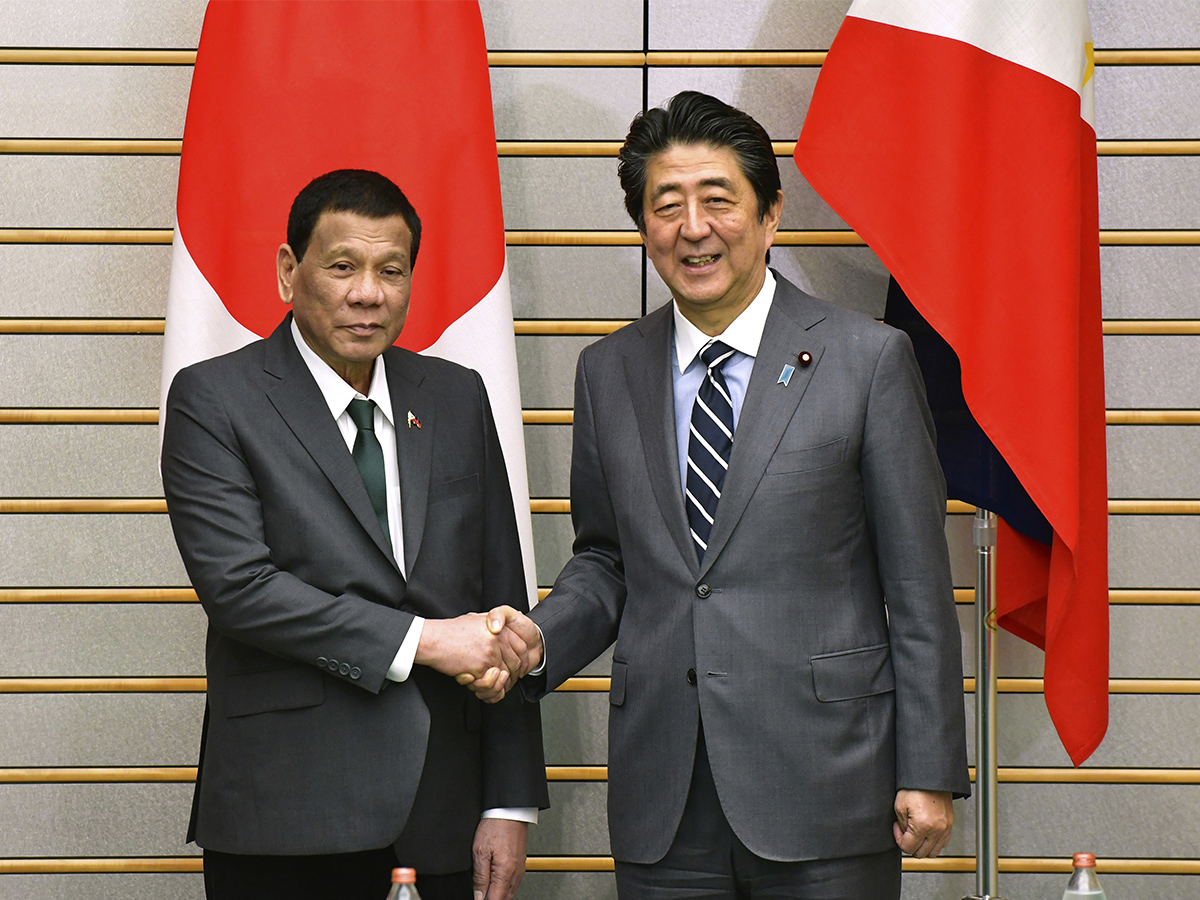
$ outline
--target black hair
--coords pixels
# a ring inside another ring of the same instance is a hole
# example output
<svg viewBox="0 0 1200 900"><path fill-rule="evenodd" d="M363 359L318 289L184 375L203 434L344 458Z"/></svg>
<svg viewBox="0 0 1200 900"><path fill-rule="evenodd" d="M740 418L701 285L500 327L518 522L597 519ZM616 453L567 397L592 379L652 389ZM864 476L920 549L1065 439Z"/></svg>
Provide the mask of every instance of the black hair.
<svg viewBox="0 0 1200 900"><path fill-rule="evenodd" d="M618 154L618 173L625 196L625 208L641 232L645 231L644 200L648 164L651 158L675 145L701 144L716 148L729 148L735 153L743 173L753 188L757 198L760 223L777 200L781 185L775 154L769 137L760 124L749 115L711 96L695 91L685 91L674 95L664 106L639 113L631 123L629 132Z"/></svg>
<svg viewBox="0 0 1200 900"><path fill-rule="evenodd" d="M287 222L287 241L298 262L302 260L320 216L326 212L350 212L374 219L380 219L398 215L403 218L411 234L410 253L410 265L415 265L421 234L421 223L415 209L398 186L384 175L374 171L358 169L340 169L319 176L303 188L293 201Z"/></svg>

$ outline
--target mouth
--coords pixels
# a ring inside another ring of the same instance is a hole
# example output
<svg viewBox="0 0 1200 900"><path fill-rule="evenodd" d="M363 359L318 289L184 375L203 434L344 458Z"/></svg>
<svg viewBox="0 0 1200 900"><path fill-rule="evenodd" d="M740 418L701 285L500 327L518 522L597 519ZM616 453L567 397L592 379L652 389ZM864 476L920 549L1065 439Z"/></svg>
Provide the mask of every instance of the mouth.
<svg viewBox="0 0 1200 900"><path fill-rule="evenodd" d="M344 329L357 336L365 337L370 336L382 328L382 325L374 323L356 323L343 326Z"/></svg>
<svg viewBox="0 0 1200 900"><path fill-rule="evenodd" d="M682 260L683 267L697 269L706 267L715 263L721 258L720 254L712 253L714 254L685 256Z"/></svg>

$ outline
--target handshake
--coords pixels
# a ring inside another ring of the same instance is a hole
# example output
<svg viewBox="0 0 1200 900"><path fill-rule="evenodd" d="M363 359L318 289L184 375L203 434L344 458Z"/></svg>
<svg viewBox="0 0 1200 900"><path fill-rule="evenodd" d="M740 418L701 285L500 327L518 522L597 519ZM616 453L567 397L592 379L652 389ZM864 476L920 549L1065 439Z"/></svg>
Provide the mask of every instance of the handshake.
<svg viewBox="0 0 1200 900"><path fill-rule="evenodd" d="M509 606L499 606L486 613L470 613L451 619L426 619L414 661L455 678L458 683L467 686L479 699L492 703L500 701L520 678L540 665L543 652L541 636L533 622L521 612Z"/></svg>

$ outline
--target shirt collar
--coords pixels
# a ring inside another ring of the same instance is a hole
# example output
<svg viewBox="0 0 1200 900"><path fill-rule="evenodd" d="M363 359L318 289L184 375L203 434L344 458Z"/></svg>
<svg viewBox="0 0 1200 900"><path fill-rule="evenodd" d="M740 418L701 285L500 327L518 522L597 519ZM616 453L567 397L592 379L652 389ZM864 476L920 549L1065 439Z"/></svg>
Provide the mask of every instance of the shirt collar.
<svg viewBox="0 0 1200 900"><path fill-rule="evenodd" d="M387 420L394 428L393 413L384 365L374 365L368 393L365 398L342 378L307 344L293 317L290 326L291 334L303 360L312 374L334 418L340 418L353 399L368 399L375 402Z"/></svg>
<svg viewBox="0 0 1200 900"><path fill-rule="evenodd" d="M758 294L719 337L725 344L751 358L756 357L775 292L776 282L770 269L767 268L763 285ZM675 347L677 364L682 374L699 353L714 338L703 332L688 320L681 312L677 301L673 301Z"/></svg>

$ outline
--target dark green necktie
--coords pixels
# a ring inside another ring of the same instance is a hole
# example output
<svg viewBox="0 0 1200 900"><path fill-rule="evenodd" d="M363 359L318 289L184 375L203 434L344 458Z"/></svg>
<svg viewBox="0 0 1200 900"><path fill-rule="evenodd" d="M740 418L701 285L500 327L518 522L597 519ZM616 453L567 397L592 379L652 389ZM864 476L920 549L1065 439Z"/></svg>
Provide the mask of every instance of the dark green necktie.
<svg viewBox="0 0 1200 900"><path fill-rule="evenodd" d="M352 456L362 476L373 508L378 518L390 546L391 542L386 499L386 482L383 451L374 431L374 410L376 405L373 401L355 399L350 401L348 411L358 430L352 452Z"/></svg>

